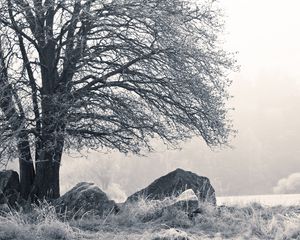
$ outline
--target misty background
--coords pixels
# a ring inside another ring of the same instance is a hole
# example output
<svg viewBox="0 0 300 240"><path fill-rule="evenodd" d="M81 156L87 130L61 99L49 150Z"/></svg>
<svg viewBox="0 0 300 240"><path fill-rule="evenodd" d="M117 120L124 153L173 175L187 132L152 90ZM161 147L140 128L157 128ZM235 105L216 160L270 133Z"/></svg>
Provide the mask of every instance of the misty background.
<svg viewBox="0 0 300 240"><path fill-rule="evenodd" d="M79 182L84 181L93 182L100 186L112 198L118 201L122 201L130 194L146 186L155 179L179 167L209 178L216 190L217 196L283 193L300 193L300 116L299 111L300 95L300 16L298 12L300 8L300 2L296 0L222 0L219 5L224 9L226 25L224 39L226 48L231 51L237 51L236 59L241 67L239 72L233 73L230 77L233 81L230 93L235 97L228 102L228 106L234 108L229 117L233 120L234 126L238 131L236 138L231 141L232 148L221 148L213 151L205 145L201 139L193 139L181 145L181 150L169 150L156 142L156 153L151 153L144 157L130 155L126 156L117 152L104 153L91 151L84 156L78 155L64 156L62 161L61 174L61 192L63 193ZM16 164L12 163L10 167L15 168Z"/></svg>

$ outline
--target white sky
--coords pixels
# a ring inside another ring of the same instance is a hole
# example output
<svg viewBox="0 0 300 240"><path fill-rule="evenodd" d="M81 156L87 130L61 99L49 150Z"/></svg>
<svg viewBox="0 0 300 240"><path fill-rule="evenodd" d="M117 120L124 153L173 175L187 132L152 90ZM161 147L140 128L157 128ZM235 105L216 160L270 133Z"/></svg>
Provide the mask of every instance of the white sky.
<svg viewBox="0 0 300 240"><path fill-rule="evenodd" d="M299 29L300 25L300 17L299 13L300 5L300 1L296 0L231 0L223 0L222 3L228 17L226 25L228 34L228 43L232 49L239 51L239 60L243 67L242 74L248 74L254 76L263 72L270 72L274 71L294 76L299 78L299 63L300 57L299 53L300 49L299 43L300 37Z"/></svg>

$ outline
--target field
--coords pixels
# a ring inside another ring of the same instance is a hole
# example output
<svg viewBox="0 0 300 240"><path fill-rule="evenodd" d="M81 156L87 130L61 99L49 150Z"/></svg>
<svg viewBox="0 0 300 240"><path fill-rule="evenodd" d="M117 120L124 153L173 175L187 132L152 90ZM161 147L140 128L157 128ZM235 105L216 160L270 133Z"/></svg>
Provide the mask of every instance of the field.
<svg viewBox="0 0 300 240"><path fill-rule="evenodd" d="M239 196L217 197L217 204L220 205L245 205L253 202L263 204L261 205L270 206L276 206L280 205L285 206L300 206L300 194L275 194L271 195L259 195Z"/></svg>
<svg viewBox="0 0 300 240"><path fill-rule="evenodd" d="M216 207L205 204L201 205L201 213L192 219L189 218L186 213L178 209L163 210L167 202L149 201L142 199L134 204L125 206L121 212L117 215L109 214L105 217L98 217L88 213L79 219L66 219L64 214L58 215L50 204L45 202L35 207L29 212L20 211L16 212L11 211L5 214L0 217L0 240L7 240L11 239L28 240L38 239L42 240L55 239L74 239L109 240L113 239L118 240L128 239L133 240L176 240L221 239L275 239L279 240L284 239L300 239L300 205L287 206L271 205L262 205L259 203L243 202L243 204L236 205L232 202L228 204ZM219 198L217 202L226 201Z"/></svg>

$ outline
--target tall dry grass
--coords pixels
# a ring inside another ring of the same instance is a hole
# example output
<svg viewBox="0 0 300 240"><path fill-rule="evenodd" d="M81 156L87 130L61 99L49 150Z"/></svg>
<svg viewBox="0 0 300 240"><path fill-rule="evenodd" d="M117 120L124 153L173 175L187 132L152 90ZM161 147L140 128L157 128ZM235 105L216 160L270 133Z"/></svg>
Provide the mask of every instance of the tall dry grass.
<svg viewBox="0 0 300 240"><path fill-rule="evenodd" d="M300 206L282 207L284 206L269 207L265 207L255 203L250 204L246 206L236 206L232 207L224 206L215 207L207 204L201 204L199 211L201 212L191 219L185 212L180 209L167 207L173 199L167 199L164 201L152 201L145 199L140 199L138 202L127 204L121 207L121 211L117 215L111 214L104 216L85 215L80 219L67 219L64 214L57 214L54 207L45 202L35 206L29 212L21 211L11 211L1 214L0 221L0 240L18 239L27 240L39 239L43 240L56 239L78 239L121 240L125 239L136 240L183 240L218 239L262 239L289 240L291 239L300 240Z"/></svg>

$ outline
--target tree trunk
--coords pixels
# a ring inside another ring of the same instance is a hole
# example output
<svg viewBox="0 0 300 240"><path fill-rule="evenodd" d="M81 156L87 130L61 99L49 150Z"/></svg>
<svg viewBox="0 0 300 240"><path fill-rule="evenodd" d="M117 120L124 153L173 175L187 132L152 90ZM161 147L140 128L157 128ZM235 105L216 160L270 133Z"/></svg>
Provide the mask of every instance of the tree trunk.
<svg viewBox="0 0 300 240"><path fill-rule="evenodd" d="M32 186L34 181L35 174L34 169L34 167L31 156L29 142L25 140L25 141L21 139L19 143L18 142L19 160L20 180L20 194L23 199L27 200L31 191Z"/></svg>
<svg viewBox="0 0 300 240"><path fill-rule="evenodd" d="M60 196L59 177L60 164L64 145L64 132L65 124L64 126L63 116L60 115L60 110L57 102L53 101L54 96L44 96L42 100L42 127L41 140L38 145L40 149L37 150L36 161L36 174L32 192L33 199L55 199Z"/></svg>
<svg viewBox="0 0 300 240"><path fill-rule="evenodd" d="M40 162L36 164L37 167L36 172L36 176L32 192L34 199L55 199L59 197L60 196L59 177L59 172L60 164L56 162L48 161L50 160L45 160L44 162Z"/></svg>
<svg viewBox="0 0 300 240"><path fill-rule="evenodd" d="M43 125L41 138L40 147L37 152L36 167L36 174L33 188L32 193L34 198L43 199L43 198L50 199L57 199L60 195L59 180L59 176L60 164L63 150L64 142L64 125L61 117L54 116L57 112L55 105L51 101L49 97L43 99L42 105L43 107L43 117L42 121Z"/></svg>
<svg viewBox="0 0 300 240"><path fill-rule="evenodd" d="M34 199L55 199L60 196L59 175L60 166L60 162L62 151L57 149L54 151L42 151L40 154L40 159L36 163L36 174L34 183L31 194Z"/></svg>
<svg viewBox="0 0 300 240"><path fill-rule="evenodd" d="M63 93L57 92L60 86L59 77L56 64L56 42L52 39L53 33L53 26L54 12L52 8L47 14L46 22L48 25L46 29L47 31L47 40L42 39L40 43L40 50L39 54L41 62L41 68L42 84L43 88L41 94L41 126L40 139L37 145L39 149L36 150L36 160L35 164L36 168L36 173L35 180L33 185L32 194L35 199L54 199L60 197L59 177L60 163L64 145L64 130L65 126L64 121L64 112L62 106L63 101L60 98ZM41 36L45 33L42 31Z"/></svg>

